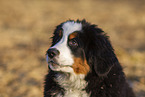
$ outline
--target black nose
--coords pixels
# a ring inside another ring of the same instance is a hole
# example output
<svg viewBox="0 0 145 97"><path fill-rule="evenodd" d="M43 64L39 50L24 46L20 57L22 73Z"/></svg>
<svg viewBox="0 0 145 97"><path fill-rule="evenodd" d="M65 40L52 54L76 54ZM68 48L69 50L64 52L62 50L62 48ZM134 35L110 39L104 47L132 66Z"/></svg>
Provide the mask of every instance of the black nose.
<svg viewBox="0 0 145 97"><path fill-rule="evenodd" d="M47 53L50 58L54 58L55 56L59 55L59 51L57 49L53 48L49 49L48 49Z"/></svg>

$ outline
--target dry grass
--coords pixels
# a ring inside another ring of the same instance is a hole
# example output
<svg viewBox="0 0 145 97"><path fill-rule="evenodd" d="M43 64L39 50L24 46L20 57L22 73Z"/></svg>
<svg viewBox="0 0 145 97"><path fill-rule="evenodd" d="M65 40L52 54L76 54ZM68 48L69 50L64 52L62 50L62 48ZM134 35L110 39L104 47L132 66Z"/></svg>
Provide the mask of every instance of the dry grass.
<svg viewBox="0 0 145 97"><path fill-rule="evenodd" d="M72 0L35 0L1 0L0 3L0 97L42 97L43 93L43 82L44 76L47 72L47 64L45 61L45 52L49 46L50 40L53 30L58 23L62 22L68 19L81 19L85 18L89 22L97 24L107 32L110 38L118 56L119 60L123 67L129 81L135 92L138 97L145 97L145 72L144 74L145 66L145 11L145 2L142 0L125 1L119 0L110 1L103 0L98 1L92 0L82 0L78 1Z"/></svg>

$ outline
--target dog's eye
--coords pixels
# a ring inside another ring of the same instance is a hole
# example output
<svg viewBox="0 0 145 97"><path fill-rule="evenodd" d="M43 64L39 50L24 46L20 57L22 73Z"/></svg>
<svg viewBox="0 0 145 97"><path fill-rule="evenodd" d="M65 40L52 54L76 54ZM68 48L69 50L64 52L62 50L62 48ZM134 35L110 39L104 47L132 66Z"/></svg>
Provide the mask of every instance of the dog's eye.
<svg viewBox="0 0 145 97"><path fill-rule="evenodd" d="M78 45L77 41L75 39L71 39L69 42L69 46L72 47L77 47Z"/></svg>

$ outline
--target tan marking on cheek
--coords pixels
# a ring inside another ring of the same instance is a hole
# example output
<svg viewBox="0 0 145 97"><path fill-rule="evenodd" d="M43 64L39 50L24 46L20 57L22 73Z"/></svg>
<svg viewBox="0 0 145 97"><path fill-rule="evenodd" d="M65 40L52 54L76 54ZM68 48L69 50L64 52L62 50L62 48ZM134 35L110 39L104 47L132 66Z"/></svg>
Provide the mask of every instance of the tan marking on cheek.
<svg viewBox="0 0 145 97"><path fill-rule="evenodd" d="M73 39L73 38L77 37L78 33L76 32L73 33L69 35L69 39Z"/></svg>
<svg viewBox="0 0 145 97"><path fill-rule="evenodd" d="M90 69L89 65L88 65L86 60L83 61L81 58L74 58L74 64L72 65L73 69L76 74L85 74L86 75L90 70Z"/></svg>

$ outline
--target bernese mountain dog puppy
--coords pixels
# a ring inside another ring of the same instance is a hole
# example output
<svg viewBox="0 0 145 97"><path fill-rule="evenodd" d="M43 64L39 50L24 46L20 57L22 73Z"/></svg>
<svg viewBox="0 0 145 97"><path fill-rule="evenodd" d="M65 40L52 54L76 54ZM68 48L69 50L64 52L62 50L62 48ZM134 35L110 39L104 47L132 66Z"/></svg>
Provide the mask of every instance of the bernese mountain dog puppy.
<svg viewBox="0 0 145 97"><path fill-rule="evenodd" d="M67 20L69 21L64 22L57 26L54 32L54 36L52 38L52 43L51 47L47 50L47 54L46 54L49 70L48 69L48 74L46 76L44 90L44 97L135 97L135 96L132 90L129 86L127 82L122 68L117 58L105 32L103 31L95 25L93 25L89 23L84 20L80 21L80 20L75 21L71 20Z"/></svg>

